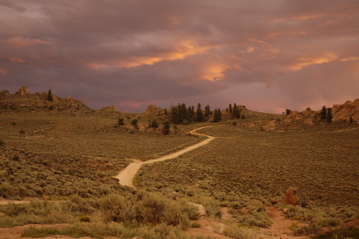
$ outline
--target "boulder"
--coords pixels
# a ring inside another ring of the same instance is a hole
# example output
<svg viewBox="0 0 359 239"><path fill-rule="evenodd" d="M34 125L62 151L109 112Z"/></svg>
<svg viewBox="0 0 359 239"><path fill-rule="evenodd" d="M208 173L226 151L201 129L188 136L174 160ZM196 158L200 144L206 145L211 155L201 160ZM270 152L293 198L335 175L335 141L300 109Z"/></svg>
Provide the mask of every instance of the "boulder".
<svg viewBox="0 0 359 239"><path fill-rule="evenodd" d="M30 94L29 87L28 86L24 86L22 87L15 93L21 95L25 95Z"/></svg>
<svg viewBox="0 0 359 239"><path fill-rule="evenodd" d="M286 190L285 194L284 201L286 204L295 205L300 205L304 206L306 205L306 201L302 195L298 188L294 187L290 187Z"/></svg>
<svg viewBox="0 0 359 239"><path fill-rule="evenodd" d="M203 205L190 202L188 204L196 208L198 213L199 217L205 216L206 215L206 211Z"/></svg>

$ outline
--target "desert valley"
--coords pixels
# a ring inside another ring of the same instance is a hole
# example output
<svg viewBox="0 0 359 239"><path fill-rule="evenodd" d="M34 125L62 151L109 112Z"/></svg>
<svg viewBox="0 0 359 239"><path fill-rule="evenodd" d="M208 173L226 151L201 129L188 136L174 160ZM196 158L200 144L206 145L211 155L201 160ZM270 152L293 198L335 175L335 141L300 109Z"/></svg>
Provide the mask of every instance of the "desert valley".
<svg viewBox="0 0 359 239"><path fill-rule="evenodd" d="M261 239L320 238L359 238L359 99L313 110L309 107L303 112L288 110L282 114L271 114L252 111L243 105L230 104L227 109L210 110L210 106L188 106L181 104L164 109L150 104L144 113L120 112L113 106L94 111L78 99L57 97L55 92L31 93L28 87L24 86L13 94L6 90L0 92L0 239L11 238L141 238L145 239L158 238L212 238Z"/></svg>

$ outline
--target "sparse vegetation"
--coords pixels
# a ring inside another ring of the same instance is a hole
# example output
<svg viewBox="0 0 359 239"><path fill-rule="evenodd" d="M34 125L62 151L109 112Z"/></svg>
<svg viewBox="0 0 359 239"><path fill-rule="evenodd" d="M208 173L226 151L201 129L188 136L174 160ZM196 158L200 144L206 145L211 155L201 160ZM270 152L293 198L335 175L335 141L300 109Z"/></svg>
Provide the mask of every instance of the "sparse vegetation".
<svg viewBox="0 0 359 239"><path fill-rule="evenodd" d="M49 89L47 93L47 100L49 101L53 101L53 97L51 89Z"/></svg>
<svg viewBox="0 0 359 239"><path fill-rule="evenodd" d="M309 235L321 233L324 227L329 231L315 238L356 237L357 228L343 227L346 223L359 219L359 198L357 164L359 129L349 114L343 123L332 122L334 109L324 107L316 116L320 116L314 125L305 125L299 122L283 123L272 132L266 131L265 125L269 120L278 124L283 116L248 111L244 106L232 105L225 111L218 109L211 111L208 104L203 112L199 103L196 108L180 104L169 111L155 108L146 114L118 113L92 113L79 103L67 114L61 114L61 99L57 97L50 102L49 95L53 96L50 89L47 94L33 96L29 94L26 98L37 97L44 101L40 112L35 106L27 107L18 102L1 105L5 113L0 114L0 138L6 139L6 143L0 139L0 197L4 199L38 198L27 204L10 204L0 206L0 227L11 227L28 224L46 224L69 223L65 226L30 227L24 231L23 236L67 235L72 237L87 236L98 238L109 236L125 238L190 238L182 231L191 228L201 228L198 211L193 203L205 207L204 217L217 221L222 217L221 207L227 207L233 224L222 228L212 226L214 231L233 238L257 238L257 227L268 228L272 224L265 212L272 198L283 198L283 194L289 186L299 188L308 198L308 202L296 206L284 204L280 199L276 201L276 208L285 210L287 218L299 221L290 227L294 235ZM144 165L136 177L136 189L122 187L113 177L134 159L145 160L165 155L201 141L205 137L186 133L195 128L210 125L215 127L204 128L199 132L218 137L209 144L173 159L159 163ZM208 122L223 122L220 126Z"/></svg>
<svg viewBox="0 0 359 239"><path fill-rule="evenodd" d="M125 125L124 120L124 118L119 118L118 121L118 125L122 126Z"/></svg>
<svg viewBox="0 0 359 239"><path fill-rule="evenodd" d="M167 121L166 120L163 124L162 132L164 135L168 135L170 132L170 123Z"/></svg>

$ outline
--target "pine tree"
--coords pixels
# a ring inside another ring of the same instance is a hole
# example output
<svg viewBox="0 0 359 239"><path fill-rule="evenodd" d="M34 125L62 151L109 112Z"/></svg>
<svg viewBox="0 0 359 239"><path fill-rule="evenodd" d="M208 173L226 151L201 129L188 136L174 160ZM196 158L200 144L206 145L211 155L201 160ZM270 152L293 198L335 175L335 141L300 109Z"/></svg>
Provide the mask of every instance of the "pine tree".
<svg viewBox="0 0 359 239"><path fill-rule="evenodd" d="M170 123L167 121L166 120L163 124L162 132L164 135L168 135L170 132Z"/></svg>
<svg viewBox="0 0 359 239"><path fill-rule="evenodd" d="M205 117L207 117L208 118L211 114L210 106L208 104L205 108L205 114L204 112Z"/></svg>
<svg viewBox="0 0 359 239"><path fill-rule="evenodd" d="M235 102L233 108L232 113L232 117L235 118L240 118L240 110L238 106L237 106Z"/></svg>
<svg viewBox="0 0 359 239"><path fill-rule="evenodd" d="M178 107L176 107L172 106L171 108L170 121L171 123L175 124L179 124L179 116Z"/></svg>
<svg viewBox="0 0 359 239"><path fill-rule="evenodd" d="M320 111L320 116L321 120L325 120L326 118L326 113L327 111L325 106L323 106L321 112Z"/></svg>
<svg viewBox="0 0 359 239"><path fill-rule="evenodd" d="M220 109L215 109L214 112L214 118L213 122L217 122L221 121L221 113Z"/></svg>
<svg viewBox="0 0 359 239"><path fill-rule="evenodd" d="M135 119L131 121L131 124L134 128L138 129L138 119Z"/></svg>
<svg viewBox="0 0 359 239"><path fill-rule="evenodd" d="M150 125L151 127L157 129L159 126L156 120L154 119L153 119Z"/></svg>
<svg viewBox="0 0 359 239"><path fill-rule="evenodd" d="M196 121L199 122L204 122L204 117L203 112L201 108L201 104L199 102L197 106L196 117Z"/></svg>
<svg viewBox="0 0 359 239"><path fill-rule="evenodd" d="M190 119L188 111L185 103L182 103L181 107L182 111L181 109L183 116L183 120L185 120L189 121Z"/></svg>
<svg viewBox="0 0 359 239"><path fill-rule="evenodd" d="M118 125L120 125L120 126L124 125L124 118L119 118L118 121Z"/></svg>
<svg viewBox="0 0 359 239"><path fill-rule="evenodd" d="M233 105L229 104L229 112L232 113L232 106Z"/></svg>
<svg viewBox="0 0 359 239"><path fill-rule="evenodd" d="M333 116L332 115L332 109L330 108L327 109L327 114L326 119L328 123L331 123L332 121Z"/></svg>
<svg viewBox="0 0 359 239"><path fill-rule="evenodd" d="M48 101L53 101L53 98L52 93L50 88L47 94L47 97Z"/></svg>
<svg viewBox="0 0 359 239"><path fill-rule="evenodd" d="M349 123L353 123L354 121L352 117L353 116L350 116Z"/></svg>

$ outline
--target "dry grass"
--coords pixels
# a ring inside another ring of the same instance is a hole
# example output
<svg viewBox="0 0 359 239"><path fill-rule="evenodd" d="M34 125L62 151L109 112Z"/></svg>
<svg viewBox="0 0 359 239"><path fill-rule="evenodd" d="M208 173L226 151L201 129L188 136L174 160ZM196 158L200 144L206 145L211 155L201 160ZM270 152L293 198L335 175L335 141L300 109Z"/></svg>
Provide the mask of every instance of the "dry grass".
<svg viewBox="0 0 359 239"><path fill-rule="evenodd" d="M140 187L177 188L184 190L191 188L195 185L195 189L209 192L214 196L222 193L227 195L246 194L252 197L262 196L268 199L282 194L290 186L297 187L311 200L337 204L359 205L358 165L359 145L359 130L354 130L337 132L327 128L318 128L310 130L291 132L265 132L230 126L213 127L201 130L211 135L220 137L208 145L182 156L178 159L144 167L140 172L138 179Z"/></svg>

